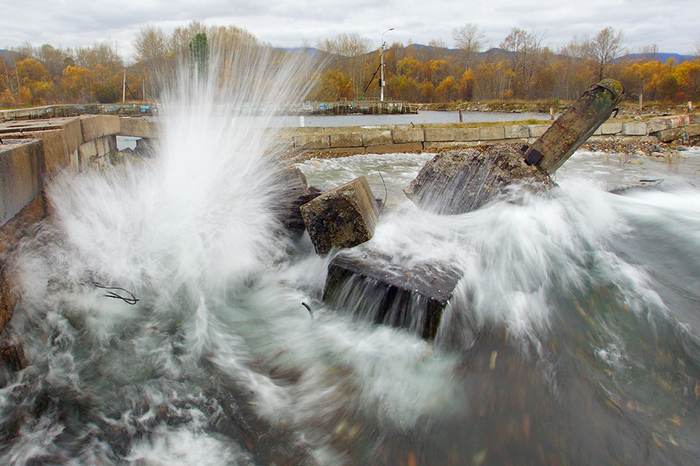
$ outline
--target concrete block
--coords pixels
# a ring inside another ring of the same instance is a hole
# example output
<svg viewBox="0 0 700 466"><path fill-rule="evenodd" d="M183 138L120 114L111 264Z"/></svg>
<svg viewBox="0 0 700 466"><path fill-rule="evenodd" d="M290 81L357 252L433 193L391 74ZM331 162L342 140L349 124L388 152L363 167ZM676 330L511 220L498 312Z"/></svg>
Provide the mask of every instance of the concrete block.
<svg viewBox="0 0 700 466"><path fill-rule="evenodd" d="M29 140L4 140L0 148L0 225L4 225L24 208L36 197L42 192L45 175L45 168L43 146L42 142L36 138Z"/></svg>
<svg viewBox="0 0 700 466"><path fill-rule="evenodd" d="M393 142L392 135L390 130L376 130L372 131L362 131L362 141L364 146L367 147L381 145L392 144Z"/></svg>
<svg viewBox="0 0 700 466"><path fill-rule="evenodd" d="M327 149L330 148L330 135L323 133L310 133L308 134L302 134L293 137L294 143L294 148L298 150L323 149Z"/></svg>
<svg viewBox="0 0 700 466"><path fill-rule="evenodd" d="M545 124L543 125L530 125L528 126L530 134L530 138L538 138L540 137L549 129L550 125Z"/></svg>
<svg viewBox="0 0 700 466"><path fill-rule="evenodd" d="M378 154L393 153L422 152L424 146L422 142L413 142L411 143L395 144L391 144L375 146L368 147L366 150L366 153Z"/></svg>
<svg viewBox="0 0 700 466"><path fill-rule="evenodd" d="M526 139L530 137L530 133L528 125L505 125L504 128L505 139Z"/></svg>
<svg viewBox="0 0 700 466"><path fill-rule="evenodd" d="M670 142L674 140L689 137L700 136L700 124L693 124L691 125L668 129L660 131L653 133L659 141L666 142Z"/></svg>
<svg viewBox="0 0 700 466"><path fill-rule="evenodd" d="M316 251L320 255L325 255L334 248L350 248L367 241L372 238L377 220L378 214L378 209L373 195L365 177L360 177L346 184L320 195L313 200L301 206L301 214Z"/></svg>
<svg viewBox="0 0 700 466"><path fill-rule="evenodd" d="M150 120L146 120L138 118L120 117L120 125L119 136L125 136L147 138L156 138L159 134L159 128L157 122Z"/></svg>
<svg viewBox="0 0 700 466"><path fill-rule="evenodd" d="M359 318L380 324L403 328L426 339L433 339L437 334L445 307L449 301L462 274L457 270L437 264L417 264L409 269L391 262L385 258L377 255L360 259L348 256L341 253L333 259L329 265L323 299L329 305L351 310Z"/></svg>
<svg viewBox="0 0 700 466"><path fill-rule="evenodd" d="M87 142L97 138L109 135L117 135L120 131L120 122L119 117L112 115L87 115L80 118L82 130L83 142Z"/></svg>
<svg viewBox="0 0 700 466"><path fill-rule="evenodd" d="M536 182L544 189L552 183L545 173L534 166L527 166L521 151L509 145L496 145L483 152L473 149L464 149L442 152L423 166L418 175L404 190L405 195L422 209L445 215L463 214L477 209L499 195L503 188L509 184L517 182Z"/></svg>
<svg viewBox="0 0 700 466"><path fill-rule="evenodd" d="M394 144L399 144L419 142L423 142L425 139L424 129L420 128L396 128L392 130L392 136Z"/></svg>
<svg viewBox="0 0 700 466"><path fill-rule="evenodd" d="M479 147L487 144L482 141L477 141L466 141L444 142L426 142L423 144L425 150L438 150L451 149L464 148Z"/></svg>
<svg viewBox="0 0 700 466"><path fill-rule="evenodd" d="M490 140L494 140L505 139L505 130L503 126L494 126L492 127L482 127L478 128L479 130L479 139L487 141Z"/></svg>
<svg viewBox="0 0 700 466"><path fill-rule="evenodd" d="M441 128L424 128L424 135L425 133L424 140L426 142L438 142L436 141L444 142L455 141L455 131L451 128Z"/></svg>
<svg viewBox="0 0 700 466"><path fill-rule="evenodd" d="M455 128L454 131L455 136L454 139L455 142L471 142L479 140L479 132L478 128Z"/></svg>
<svg viewBox="0 0 700 466"><path fill-rule="evenodd" d="M647 128L646 123L642 122L630 122L628 123L623 123L622 134L626 136L642 136L647 135Z"/></svg>
<svg viewBox="0 0 700 466"><path fill-rule="evenodd" d="M649 134L668 129L671 127L668 119L664 118L654 118L646 122L646 127Z"/></svg>
<svg viewBox="0 0 700 466"><path fill-rule="evenodd" d="M338 133L330 133L330 148L340 148L359 147L363 147L363 141L361 133L357 132L342 132Z"/></svg>
<svg viewBox="0 0 700 466"><path fill-rule="evenodd" d="M602 124L596 131L594 134L607 135L613 135L622 133L622 122L608 122Z"/></svg>

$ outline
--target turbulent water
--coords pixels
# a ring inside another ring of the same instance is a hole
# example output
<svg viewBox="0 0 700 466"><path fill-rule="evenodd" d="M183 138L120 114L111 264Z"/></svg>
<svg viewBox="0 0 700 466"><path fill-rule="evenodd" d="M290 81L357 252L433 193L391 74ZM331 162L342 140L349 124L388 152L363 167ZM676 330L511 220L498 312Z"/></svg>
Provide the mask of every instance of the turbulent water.
<svg viewBox="0 0 700 466"><path fill-rule="evenodd" d="M263 66L242 56L230 87L193 79L186 69L162 106L168 108L157 158L151 163L54 180L48 191L55 214L21 245L13 258L22 296L11 324L23 338L29 367L17 372L0 367L0 464L277 465L693 464L700 453L700 360L698 302L700 295L700 197L693 168L700 151L690 150L681 159L657 163L579 151L558 173L558 188L543 196L516 189L474 213L445 217L421 211L400 194L430 155L398 154L306 162L300 165L311 183L329 188L366 174L376 197L388 200L371 241L355 249L356 254L379 252L408 267L429 263L447 264L462 274L434 342L427 342L408 332L355 318L348 309L331 308L321 301L329 258L316 257L307 235L298 240L278 226L279 200L288 194L269 158L276 150L270 138L233 111L235 102L281 98L296 91L297 66ZM661 178L647 186L611 193L609 189Z"/></svg>

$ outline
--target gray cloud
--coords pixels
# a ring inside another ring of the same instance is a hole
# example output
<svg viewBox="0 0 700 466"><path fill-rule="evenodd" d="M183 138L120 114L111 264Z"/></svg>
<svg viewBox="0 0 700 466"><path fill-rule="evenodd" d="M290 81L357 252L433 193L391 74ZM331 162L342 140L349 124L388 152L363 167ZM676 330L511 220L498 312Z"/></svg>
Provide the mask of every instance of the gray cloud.
<svg viewBox="0 0 700 466"><path fill-rule="evenodd" d="M275 46L288 47L300 46L304 39L311 43L342 33L358 33L369 38L378 48L382 32L391 27L396 29L384 37L389 42L411 42L427 44L431 40L442 40L449 46L453 45L452 30L467 23L476 23L485 34L489 46L497 46L514 27L544 34L543 44L556 49L567 44L575 36L594 35L608 25L625 32L627 46L633 51L647 45L657 44L662 52L688 53L700 34L694 23L700 8L695 0L667 0L662 7L656 0L591 0L587 1L543 0L528 2L513 0L494 0L486 2L455 2L451 0L390 0L383 2L364 0L346 3L328 0L306 1L283 0L279 1L203 0L198 1L130 0L115 2L79 0L50 2L35 0L4 0L0 22L0 47L13 47L29 41L34 45L48 44L64 47L88 46L109 39L116 42L121 53L128 57L131 53L131 43L141 24L155 24L169 33L177 26L185 26L192 20L198 20L210 25L234 25L246 28L260 39Z"/></svg>

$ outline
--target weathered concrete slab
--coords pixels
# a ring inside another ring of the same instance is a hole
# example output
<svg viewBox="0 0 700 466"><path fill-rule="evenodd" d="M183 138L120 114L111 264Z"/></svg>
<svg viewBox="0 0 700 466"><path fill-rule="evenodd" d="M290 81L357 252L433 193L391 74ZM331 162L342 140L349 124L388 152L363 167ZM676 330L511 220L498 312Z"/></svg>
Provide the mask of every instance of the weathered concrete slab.
<svg viewBox="0 0 700 466"><path fill-rule="evenodd" d="M442 214L459 214L475 210L499 194L503 187L514 182L530 183L535 181L543 186L552 186L551 182L545 173L535 167L526 164L522 153L513 147L501 145L492 147L483 152L473 149L465 149L448 151L438 155L424 166L418 175L404 191L409 198L421 208Z"/></svg>
<svg viewBox="0 0 700 466"><path fill-rule="evenodd" d="M425 140L425 136L423 128L396 128L392 130L393 143L400 144L420 142L421 143Z"/></svg>
<svg viewBox="0 0 700 466"><path fill-rule="evenodd" d="M325 193L317 197L313 200L301 206L301 214L316 251L320 255L324 255L334 248L350 248L367 241L372 238L378 215L378 209L373 195L365 177L361 177Z"/></svg>
<svg viewBox="0 0 700 466"><path fill-rule="evenodd" d="M669 142L678 139L683 139L681 138L700 136L700 124L691 124L691 125L673 128L660 131L656 132L651 135L655 136L659 141L665 142Z"/></svg>
<svg viewBox="0 0 700 466"><path fill-rule="evenodd" d="M87 115L80 117L80 119L82 130L83 142L88 142L101 137L120 134L120 118L114 115Z"/></svg>
<svg viewBox="0 0 700 466"><path fill-rule="evenodd" d="M362 133L362 142L365 147L392 144L393 142L391 130L385 130L367 131Z"/></svg>
<svg viewBox="0 0 700 466"><path fill-rule="evenodd" d="M479 139L484 141L495 140L500 140L505 139L505 131L503 126L495 126L491 127L478 127L479 133Z"/></svg>
<svg viewBox="0 0 700 466"><path fill-rule="evenodd" d="M138 118L120 117L120 126L119 135L124 136L147 138L156 138L159 134L158 123L152 120L147 120Z"/></svg>
<svg viewBox="0 0 700 466"><path fill-rule="evenodd" d="M454 133L454 142L473 142L479 140L479 133L478 128L455 128Z"/></svg>
<svg viewBox="0 0 700 466"><path fill-rule="evenodd" d="M358 132L342 132L338 133L330 133L330 148L342 148L363 147L363 141L362 134Z"/></svg>
<svg viewBox="0 0 700 466"><path fill-rule="evenodd" d="M530 131L528 125L508 125L504 127L504 137L507 139L526 139L530 137Z"/></svg>
<svg viewBox="0 0 700 466"><path fill-rule="evenodd" d="M623 124L620 122L606 122L601 125L593 134L600 135L614 135L621 134L623 129Z"/></svg>
<svg viewBox="0 0 700 466"><path fill-rule="evenodd" d="M437 264L423 264L407 269L379 255L366 256L362 259L341 254L333 259L329 265L323 300L332 306L351 310L358 318L379 324L385 324L406 329L427 339L432 339L436 336L444 310L449 301L462 274L455 269Z"/></svg>
<svg viewBox="0 0 700 466"><path fill-rule="evenodd" d="M647 127L646 123L642 122L631 122L627 123L623 123L622 128L622 134L626 136L643 136L647 135Z"/></svg>
<svg viewBox="0 0 700 466"><path fill-rule="evenodd" d="M309 187L305 176L299 168L293 165L283 165L279 171L277 177L282 188L282 193L277 200L279 203L278 216L285 229L291 233L300 236L303 232L305 228L304 222L301 213L301 206L309 202L322 193L318 190Z"/></svg>
<svg viewBox="0 0 700 466"><path fill-rule="evenodd" d="M455 140L455 131L451 128L430 127L423 130L425 135L424 140L426 142L446 142Z"/></svg>
<svg viewBox="0 0 700 466"><path fill-rule="evenodd" d="M313 133L309 134L304 134L293 136L294 148L298 150L328 149L330 148L330 137L328 134L320 133Z"/></svg>
<svg viewBox="0 0 700 466"><path fill-rule="evenodd" d="M42 142L37 139L23 140L3 140L3 144L0 144L0 226L5 224L16 215L36 197L42 192L44 186L45 172L44 154Z"/></svg>

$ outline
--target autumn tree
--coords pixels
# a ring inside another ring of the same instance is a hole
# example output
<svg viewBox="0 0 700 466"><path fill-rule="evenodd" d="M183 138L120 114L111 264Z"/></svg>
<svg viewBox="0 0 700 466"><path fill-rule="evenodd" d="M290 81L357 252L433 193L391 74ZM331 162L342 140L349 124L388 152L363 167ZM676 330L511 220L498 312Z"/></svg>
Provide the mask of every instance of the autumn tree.
<svg viewBox="0 0 700 466"><path fill-rule="evenodd" d="M611 64L624 53L625 49L623 42L624 38L624 31L617 31L611 27L607 27L598 33L595 37L586 39L583 48L583 52L585 57L597 64L598 70L598 77L600 81L606 76Z"/></svg>
<svg viewBox="0 0 700 466"><path fill-rule="evenodd" d="M475 65L478 55L486 44L484 32L479 30L478 26L472 23L468 23L460 28L454 28L452 35L455 41L455 45L462 53L462 58L465 65L464 70L466 71L470 69Z"/></svg>
<svg viewBox="0 0 700 466"><path fill-rule="evenodd" d="M364 86L365 78L365 69L364 64L366 56L371 49L372 43L370 40L356 33L343 33L333 38L321 40L317 44L317 48L326 53L331 57L329 67L341 71L344 75L348 77L353 89L353 95L357 96Z"/></svg>

